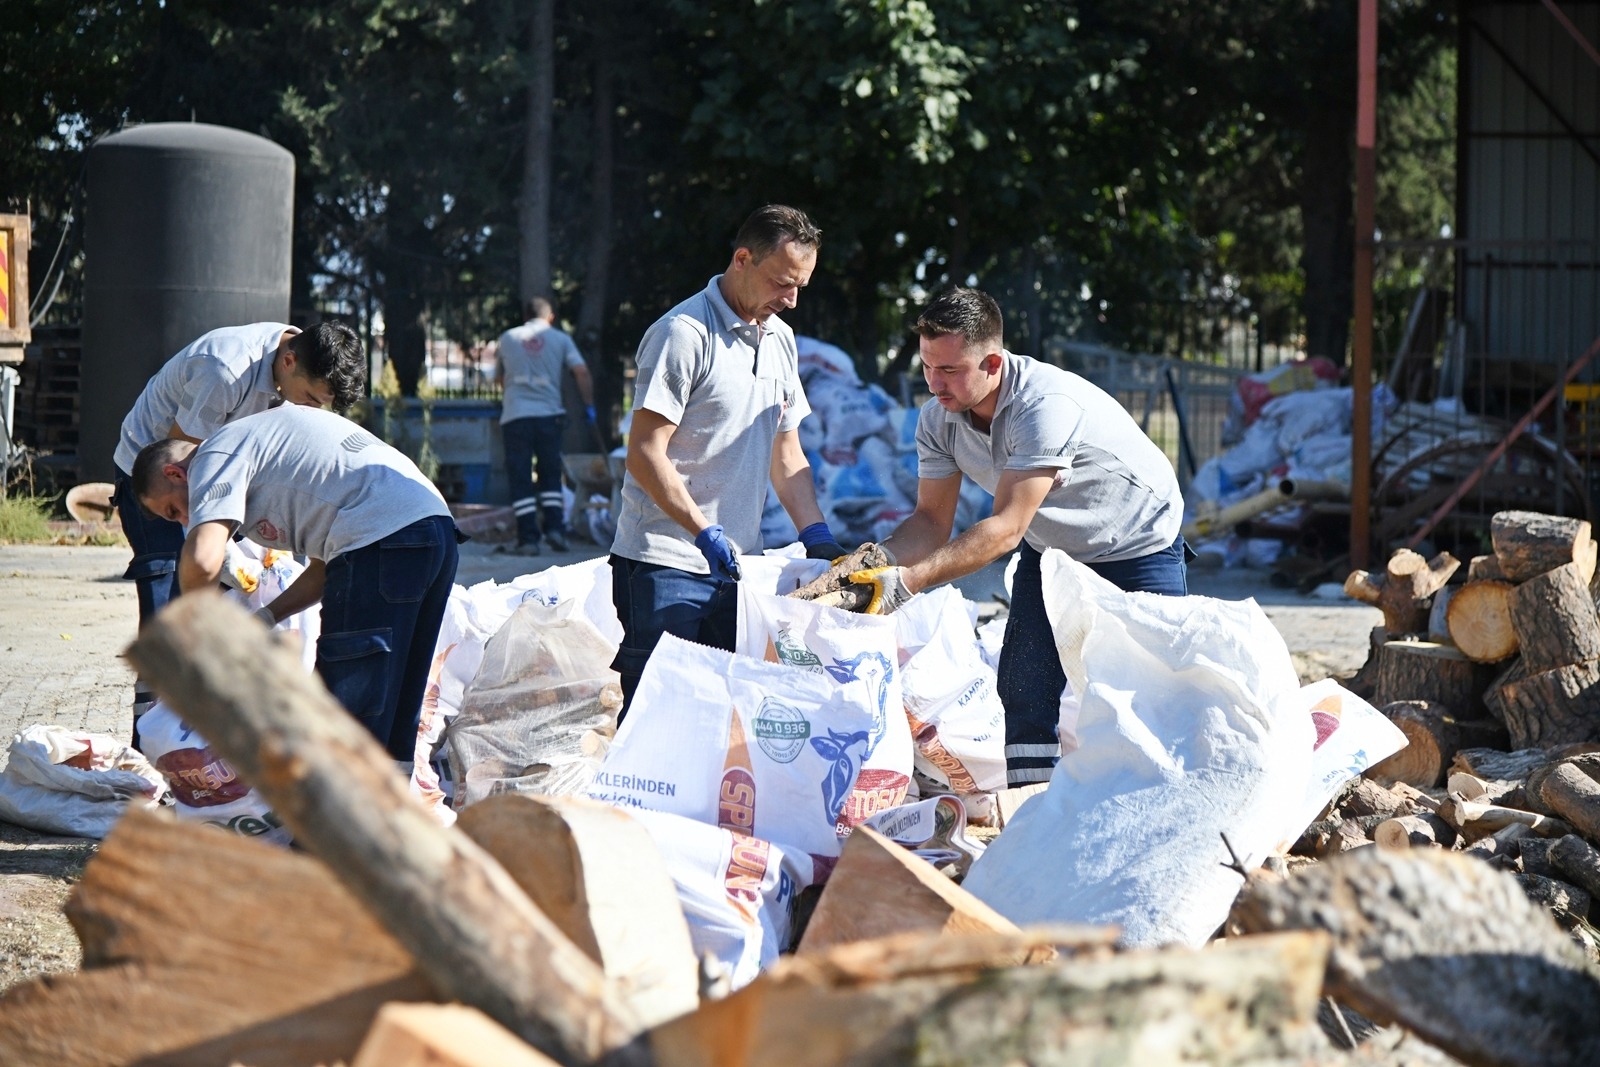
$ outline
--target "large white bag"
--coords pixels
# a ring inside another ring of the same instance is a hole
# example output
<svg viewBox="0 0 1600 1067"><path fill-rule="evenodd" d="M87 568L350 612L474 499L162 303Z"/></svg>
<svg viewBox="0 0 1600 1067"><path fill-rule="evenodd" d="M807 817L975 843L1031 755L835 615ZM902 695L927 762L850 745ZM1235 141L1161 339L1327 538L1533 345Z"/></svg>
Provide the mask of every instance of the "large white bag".
<svg viewBox="0 0 1600 1067"><path fill-rule="evenodd" d="M1298 804L1285 808L1280 844L1292 844L1317 817L1345 783L1409 744L1404 734L1376 708L1329 678L1305 686L1286 704L1309 717L1314 729L1314 749L1305 794Z"/></svg>
<svg viewBox="0 0 1600 1067"><path fill-rule="evenodd" d="M837 823L880 729L865 685L839 685L828 677L703 646L665 634L647 663L630 710L589 790L590 797L621 806L668 812L746 834L811 855L825 865L840 853Z"/></svg>
<svg viewBox="0 0 1600 1067"><path fill-rule="evenodd" d="M259 792L241 779L232 764L221 756L166 703L158 700L140 719L140 738L142 750L172 789L176 818L212 825L237 834L287 847L293 836Z"/></svg>
<svg viewBox="0 0 1600 1067"><path fill-rule="evenodd" d="M1228 602L1207 598L1125 593L1054 549L1042 560L1045 601L1066 676L1081 697L1080 748L1063 756L1043 794L1028 803L973 867L964 886L1019 925L1047 922L1118 924L1128 945L1201 944L1219 927L1240 887L1223 835L1248 865L1259 862L1281 840L1286 812L1298 809L1306 793L1314 741L1311 718L1296 706L1300 686L1284 642L1254 601Z"/></svg>
<svg viewBox="0 0 1600 1067"><path fill-rule="evenodd" d="M105 837L130 804L147 807L156 807L167 788L160 775L138 751L108 735L66 729L55 725L34 724L15 736L10 746L8 764L0 774L0 819L39 831L97 838Z"/></svg>
<svg viewBox="0 0 1600 1067"><path fill-rule="evenodd" d="M914 597L892 616L902 659L901 680L904 704L916 750L916 769L962 794L1002 790L1006 787L1005 734L1004 709L997 694L994 670L985 662L974 632L968 603L953 586L943 586Z"/></svg>
<svg viewBox="0 0 1600 1067"><path fill-rule="evenodd" d="M857 779L838 820L838 831L842 836L870 816L902 804L908 791L914 758L910 727L904 714L895 623L892 617L857 614L785 596L770 595L740 582L736 649L739 654L828 677L840 685L865 687L874 722Z"/></svg>

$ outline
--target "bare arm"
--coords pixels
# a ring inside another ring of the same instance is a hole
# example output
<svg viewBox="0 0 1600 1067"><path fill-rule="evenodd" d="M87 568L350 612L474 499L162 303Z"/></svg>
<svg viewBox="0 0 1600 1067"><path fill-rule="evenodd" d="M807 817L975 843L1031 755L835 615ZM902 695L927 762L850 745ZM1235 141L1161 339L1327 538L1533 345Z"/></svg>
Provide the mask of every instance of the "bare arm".
<svg viewBox="0 0 1600 1067"><path fill-rule="evenodd" d="M579 364L570 368L576 385L585 405L591 408L594 404L592 375L586 365Z"/></svg>
<svg viewBox="0 0 1600 1067"><path fill-rule="evenodd" d="M667 447L678 426L658 413L645 408L637 408L633 410L626 455L626 469L648 496L670 517L693 536L710 524L690 495L685 484L667 454Z"/></svg>
<svg viewBox="0 0 1600 1067"><path fill-rule="evenodd" d="M812 470L800 444L797 429L779 433L775 439L770 468L771 482L780 501L797 528L803 530L811 524L823 521L823 516L817 503Z"/></svg>
<svg viewBox="0 0 1600 1067"><path fill-rule="evenodd" d="M214 588L219 581L224 564L226 547L232 537L233 523L218 520L201 523L188 532L178 562L180 591L186 594L203 588Z"/></svg>
<svg viewBox="0 0 1600 1067"><path fill-rule="evenodd" d="M899 555L899 529L891 540L897 561L904 567L903 580L908 591L917 592L974 572L1012 551L1021 540L1039 507L1052 487L1057 473L1053 468L1004 472L996 488L994 514L975 524L953 540L934 549L908 567ZM953 517L955 495L959 493L959 478L944 480L955 483L949 510ZM922 493L919 488L919 514L921 510ZM944 529L948 536L949 524Z"/></svg>
<svg viewBox="0 0 1600 1067"><path fill-rule="evenodd" d="M296 580L267 606L276 623L319 602L322 598L325 582L325 562L314 558L309 560L306 568Z"/></svg>
<svg viewBox="0 0 1600 1067"><path fill-rule="evenodd" d="M919 480L916 510L882 543L895 557L898 566L909 566L919 563L948 542L952 531L962 476L957 474L937 479L924 478Z"/></svg>

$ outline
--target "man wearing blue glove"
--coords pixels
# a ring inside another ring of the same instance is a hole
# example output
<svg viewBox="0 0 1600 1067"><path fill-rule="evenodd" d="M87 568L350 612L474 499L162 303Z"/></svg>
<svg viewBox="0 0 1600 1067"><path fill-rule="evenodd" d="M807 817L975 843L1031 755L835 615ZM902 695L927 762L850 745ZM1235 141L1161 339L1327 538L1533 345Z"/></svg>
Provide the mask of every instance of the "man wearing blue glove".
<svg viewBox="0 0 1600 1067"><path fill-rule="evenodd" d="M637 374L620 513L612 552L613 598L625 633L613 665L621 676L625 714L647 661L663 633L731 651L735 641L739 552L760 550L760 519L769 479L812 558L836 559L844 553L827 528L816 501L811 469L798 441L798 426L810 410L799 381L794 335L777 314L795 306L815 267L821 233L801 210L770 204L756 211L740 228L726 272L711 278L704 290L675 307L648 329L636 353Z"/></svg>
<svg viewBox="0 0 1600 1067"><path fill-rule="evenodd" d="M517 522L516 552L537 556L540 552L541 518L544 541L556 552L568 551L562 492L562 441L565 425L562 385L564 372L570 370L585 405L585 415L591 425L596 422L591 375L573 339L553 325L556 314L550 301L537 297L528 302L528 321L501 334L497 345L496 364L503 388L501 427L508 482ZM537 463L537 485L532 472Z"/></svg>
<svg viewBox="0 0 1600 1067"><path fill-rule="evenodd" d="M1172 464L1115 399L1076 374L1004 350L1002 313L993 298L978 290L956 287L936 296L916 321L924 377L933 396L920 410L917 430L919 485L916 510L881 544L892 565L848 574L848 580L871 588L870 613L891 613L918 591L970 574L1021 547L996 685L1006 711L1008 779L1013 786L1047 779L1060 753L1056 727L1065 679L1044 605L1040 564L1043 549L1059 548L1124 590L1184 596L1187 590L1181 495ZM963 473L994 496L993 515L950 539Z"/></svg>

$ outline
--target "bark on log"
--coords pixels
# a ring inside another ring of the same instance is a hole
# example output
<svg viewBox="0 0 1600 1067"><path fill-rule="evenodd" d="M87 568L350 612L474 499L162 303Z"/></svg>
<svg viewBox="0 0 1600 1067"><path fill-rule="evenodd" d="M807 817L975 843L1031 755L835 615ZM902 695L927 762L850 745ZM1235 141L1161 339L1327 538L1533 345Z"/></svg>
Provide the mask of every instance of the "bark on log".
<svg viewBox="0 0 1600 1067"><path fill-rule="evenodd" d="M1533 835L1532 828L1525 824L1517 823L1507 826L1473 843L1463 850L1465 854L1486 859L1491 858L1509 863L1514 860L1520 842Z"/></svg>
<svg viewBox="0 0 1600 1067"><path fill-rule="evenodd" d="M1468 719L1479 713L1485 681L1482 673L1485 669L1471 661L1458 649L1439 643L1415 640L1388 640L1377 649L1378 667L1372 703L1379 707L1400 701L1429 701L1443 705L1455 718Z"/></svg>
<svg viewBox="0 0 1600 1067"><path fill-rule="evenodd" d="M1554 769L1544 780L1541 790L1542 798L1584 837L1592 842L1600 841L1600 784L1577 768L1566 763Z"/></svg>
<svg viewBox="0 0 1600 1067"><path fill-rule="evenodd" d="M1586 919L1591 903L1591 896L1582 889L1556 878L1524 873L1513 874L1531 901L1548 909L1564 927Z"/></svg>
<svg viewBox="0 0 1600 1067"><path fill-rule="evenodd" d="M1487 685L1483 696L1485 707L1494 720L1503 725L1508 721L1505 708L1504 687L1510 683L1519 681L1526 677L1527 671L1520 657L1512 659L1502 672Z"/></svg>
<svg viewBox="0 0 1600 1067"><path fill-rule="evenodd" d="M1526 791L1535 797L1540 797L1544 781L1557 767L1566 764L1574 767L1596 781L1600 781L1600 752L1590 751L1591 746L1579 745L1547 750L1548 761L1531 771L1526 778ZM1586 751L1571 751L1574 749L1583 749Z"/></svg>
<svg viewBox="0 0 1600 1067"><path fill-rule="evenodd" d="M1589 572L1583 576L1586 585L1593 572L1592 534L1590 524L1585 520L1521 511L1505 511L1492 516L1490 530L1493 547L1502 571L1511 582L1522 582L1568 563L1588 564Z"/></svg>
<svg viewBox="0 0 1600 1067"><path fill-rule="evenodd" d="M1434 846L1449 847L1455 841L1455 831L1439 816L1428 813L1389 819L1375 827L1371 839L1380 847L1399 849Z"/></svg>
<svg viewBox="0 0 1600 1067"><path fill-rule="evenodd" d="M1448 618L1449 606L1453 601L1455 594L1460 591L1461 586L1447 585L1435 593L1432 599L1425 636L1429 641L1450 642L1451 638L1448 627Z"/></svg>
<svg viewBox="0 0 1600 1067"><path fill-rule="evenodd" d="M1379 783L1403 782L1421 788L1442 785L1453 755L1461 746L1462 735L1455 718L1446 706L1421 700L1406 700L1385 704L1378 709L1406 736L1408 745L1368 769L1366 776Z"/></svg>
<svg viewBox="0 0 1600 1067"><path fill-rule="evenodd" d="M1510 583L1497 581L1474 581L1460 587L1450 599L1445 612L1446 626L1451 641L1469 658L1478 662L1498 662L1514 654L1518 648L1518 636L1512 624L1509 602L1514 588Z"/></svg>
<svg viewBox="0 0 1600 1067"><path fill-rule="evenodd" d="M1343 818L1376 815L1390 818L1414 813L1415 804L1397 792L1364 777L1353 779L1335 805Z"/></svg>
<svg viewBox="0 0 1600 1067"><path fill-rule="evenodd" d="M1373 831L1390 817L1378 814L1343 818L1337 816L1311 824L1290 849L1291 854L1296 855L1323 858L1344 852L1368 842Z"/></svg>
<svg viewBox="0 0 1600 1067"><path fill-rule="evenodd" d="M1369 649L1367 658L1358 670L1342 683L1346 689L1370 703L1375 693L1377 683L1380 647L1388 640L1388 634L1384 626L1380 625L1372 628L1369 634Z"/></svg>
<svg viewBox="0 0 1600 1067"><path fill-rule="evenodd" d="M1532 578L1515 588L1508 596L1509 619L1515 630L1526 671L1531 675L1561 667L1600 659L1600 617L1588 588L1588 579L1581 575L1576 564L1569 563Z"/></svg>
<svg viewBox="0 0 1600 1067"><path fill-rule="evenodd" d="M1588 967L1584 955L1541 908L1529 901L1516 880L1481 863L1439 849L1394 851L1363 849L1302 871L1284 882L1252 882L1237 913L1251 932L1291 929L1328 929L1335 938L1325 989L1336 998L1378 1022L1398 1023L1467 1062L1512 1067L1573 1067L1600 1062L1600 1034L1592 1024L1600 1014L1600 976Z"/></svg>
<svg viewBox="0 0 1600 1067"><path fill-rule="evenodd" d="M1505 575L1496 556L1491 554L1471 557L1468 567L1467 577L1468 583L1480 581L1505 581Z"/></svg>
<svg viewBox="0 0 1600 1067"><path fill-rule="evenodd" d="M261 792L303 845L319 856L410 952L442 993L481 1009L540 1050L563 1062L588 1062L628 1045L639 1029L636 1017L604 974L527 897L500 865L464 835L446 829L410 797L391 760L286 646L268 640L267 631L223 597L202 593L177 599L144 629L127 656L156 690Z"/></svg>
<svg viewBox="0 0 1600 1067"><path fill-rule="evenodd" d="M1497 690L1510 741L1515 748L1552 747L1560 745L1600 740L1600 661L1562 666L1500 685Z"/></svg>
<svg viewBox="0 0 1600 1067"><path fill-rule="evenodd" d="M908 973L893 982L875 976L866 982L827 966L835 954L875 943L848 944L818 957L787 957L742 990L651 1032L650 1041L660 1067L845 1067L886 1067L917 1063L1007 1064L1024 1063L1261 1063L1282 1055L1300 1063L1300 1037L1310 1032L1326 958L1326 937L1308 939L1244 938L1213 945L1199 952L1176 948L1073 959L1069 965L988 970L976 983L970 973Z"/></svg>
<svg viewBox="0 0 1600 1067"><path fill-rule="evenodd" d="M482 1013L458 1004L443 1005L390 1003L380 1011L352 1067L558 1067L556 1062L541 1054Z"/></svg>
<svg viewBox="0 0 1600 1067"><path fill-rule="evenodd" d="M1584 890L1593 898L1600 899L1600 852L1576 835L1566 835L1552 842L1548 857L1551 863L1566 880Z"/></svg>
<svg viewBox="0 0 1600 1067"><path fill-rule="evenodd" d="M1523 872L1556 878L1559 874L1550 855L1553 850L1556 839L1548 839L1535 836L1522 839L1518 845L1519 864Z"/></svg>
<svg viewBox="0 0 1600 1067"><path fill-rule="evenodd" d="M1550 762L1551 757L1546 750L1539 748L1525 748L1510 752L1486 748L1469 747L1458 750L1452 762L1452 769L1466 772L1484 780L1525 780L1534 771Z"/></svg>
<svg viewBox="0 0 1600 1067"><path fill-rule="evenodd" d="M888 556L879 545L870 542L860 546L818 578L787 595L802 600L821 600L828 605L855 612L864 611L871 598L871 591L865 587L848 582L848 575L859 570L890 566Z"/></svg>
<svg viewBox="0 0 1600 1067"><path fill-rule="evenodd" d="M698 964L675 884L648 830L619 808L579 798L503 794L464 808L456 826L495 858L542 911L621 988L629 1004L643 1024L650 1027L698 1008Z"/></svg>
<svg viewBox="0 0 1600 1067"><path fill-rule="evenodd" d="M0 1064L75 1067L156 1063L197 1067L243 1062L268 1067L302 1067L350 1060L381 1005L392 999L427 1000L438 996L409 955L317 860L193 823L177 823L165 813L134 809L121 819L85 869L65 908L83 946L83 970L12 986L0 1000Z"/></svg>
<svg viewBox="0 0 1600 1067"><path fill-rule="evenodd" d="M1378 606L1383 613L1385 629L1392 635L1426 632L1432 595L1445 585L1459 566L1459 561L1448 553L1440 553L1430 561L1411 550L1401 549L1392 556L1382 574L1374 575L1358 570L1349 575L1343 588L1350 597Z"/></svg>

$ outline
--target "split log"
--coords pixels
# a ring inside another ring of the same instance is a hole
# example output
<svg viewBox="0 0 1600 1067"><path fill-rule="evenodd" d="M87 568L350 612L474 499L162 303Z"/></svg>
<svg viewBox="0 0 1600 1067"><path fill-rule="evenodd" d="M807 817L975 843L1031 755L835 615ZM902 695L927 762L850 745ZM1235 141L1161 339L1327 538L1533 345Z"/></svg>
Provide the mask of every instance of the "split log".
<svg viewBox="0 0 1600 1067"><path fill-rule="evenodd" d="M1514 823L1474 842L1464 850L1465 854L1484 859L1493 859L1510 863L1518 850L1519 843L1532 835L1532 828L1525 824Z"/></svg>
<svg viewBox="0 0 1600 1067"><path fill-rule="evenodd" d="M1428 811L1437 814L1443 801L1443 795L1435 796L1432 792L1412 786L1406 783L1397 782L1390 786L1391 790L1398 794L1417 811Z"/></svg>
<svg viewBox="0 0 1600 1067"><path fill-rule="evenodd" d="M1468 583L1480 581L1505 581L1505 575L1495 554L1474 556L1469 562L1467 576Z"/></svg>
<svg viewBox="0 0 1600 1067"><path fill-rule="evenodd" d="M1151 1062L1258 1063L1301 1052L1300 1037L1311 1032L1326 956L1326 937L1299 935L1306 939L1244 938L1215 944L1200 952L1177 948L1074 959L1070 965L989 970L979 982L970 973L907 974L897 980L858 982L824 966L836 953L859 948L850 944L819 956L786 958L742 990L650 1033L651 1046L661 1067L744 1067L780 1063L788 1067L887 1067L911 1063L1120 1063Z"/></svg>
<svg viewBox="0 0 1600 1067"><path fill-rule="evenodd" d="M1537 769L1549 763L1551 758L1546 750L1538 748L1525 748L1508 752L1489 748L1467 747L1457 751L1452 761L1452 769L1468 773L1485 780L1525 780Z"/></svg>
<svg viewBox="0 0 1600 1067"><path fill-rule="evenodd" d="M1545 751L1549 761L1530 772L1526 780L1526 791L1536 797L1540 796L1545 779L1559 766L1570 765L1596 781L1600 781L1600 752L1589 750L1596 746L1588 745L1576 745Z"/></svg>
<svg viewBox="0 0 1600 1067"><path fill-rule="evenodd" d="M1410 549L1401 549L1392 556L1382 574L1374 575L1362 570L1353 571L1346 580L1344 590L1351 597L1378 606L1383 613L1385 630L1391 635L1426 632L1432 595L1446 584L1459 566L1459 561L1448 553L1440 553L1430 561Z"/></svg>
<svg viewBox="0 0 1600 1067"><path fill-rule="evenodd" d="M1486 683L1482 668L1452 646L1420 640L1388 640L1377 649L1378 662L1376 682L1371 702L1379 707L1400 701L1429 701L1442 705L1458 718L1471 718L1482 707L1481 696Z"/></svg>
<svg viewBox="0 0 1600 1067"><path fill-rule="evenodd" d="M1334 817L1309 825L1289 850L1294 855L1324 858L1370 843L1371 833L1391 816L1375 814L1366 816L1346 817Z"/></svg>
<svg viewBox="0 0 1600 1067"><path fill-rule="evenodd" d="M1504 511L1492 516L1490 527L1491 540L1502 571L1511 582L1522 582L1566 564L1577 563L1588 568L1583 577L1585 585L1594 572L1594 551L1590 524L1585 520L1521 511Z"/></svg>
<svg viewBox="0 0 1600 1067"><path fill-rule="evenodd" d="M1591 897L1587 892L1562 880L1534 874L1519 873L1513 875L1517 880L1530 900L1548 909L1564 927L1586 919L1591 903Z"/></svg>
<svg viewBox="0 0 1600 1067"><path fill-rule="evenodd" d="M1389 819L1373 829L1372 840L1381 847L1396 849L1433 846L1450 847L1456 838L1455 832L1446 821L1436 815L1426 813Z"/></svg>
<svg viewBox="0 0 1600 1067"><path fill-rule="evenodd" d="M1531 675L1561 667L1600 659L1600 617L1588 588L1588 578L1581 575L1576 564L1568 563L1529 579L1511 592L1507 599L1511 624L1515 630L1525 669Z"/></svg>
<svg viewBox="0 0 1600 1067"><path fill-rule="evenodd" d="M1497 690L1511 744L1516 748L1551 747L1564 744L1600 740L1600 662L1590 661L1555 668L1500 685Z"/></svg>
<svg viewBox="0 0 1600 1067"><path fill-rule="evenodd" d="M848 575L859 570L890 566L889 557L879 545L870 542L860 546L818 578L788 594L796 599L821 602L830 606L856 612L864 611L871 598L870 589L849 582Z"/></svg>
<svg viewBox="0 0 1600 1067"><path fill-rule="evenodd" d="M619 808L579 798L507 794L488 798L461 811L457 827L497 859L530 898L568 938L614 980L643 1024L650 1027L698 1007L698 963L673 879L647 829Z"/></svg>
<svg viewBox="0 0 1600 1067"><path fill-rule="evenodd" d="M1336 806L1342 817L1347 818L1374 815L1390 818L1414 813L1415 804L1399 793L1364 777L1358 777L1351 782L1337 801Z"/></svg>
<svg viewBox="0 0 1600 1067"><path fill-rule="evenodd" d="M1446 585L1435 593L1432 599L1425 636L1429 641L1447 642L1451 640L1447 622L1449 606L1460 586Z"/></svg>
<svg viewBox="0 0 1600 1067"><path fill-rule="evenodd" d="M1577 768L1566 763L1554 769L1542 783L1541 796L1555 811L1574 826L1578 832L1591 841L1600 841L1600 784Z"/></svg>
<svg viewBox="0 0 1600 1067"><path fill-rule="evenodd" d="M438 996L411 958L319 861L193 823L177 823L164 813L132 809L119 822L87 866L65 909L83 945L83 970L13 986L0 1001L0 1063L81 1067L155 1062L192 1067L241 1062L267 1067L302 1067L350 1060L381 1005L392 999L427 1000Z"/></svg>
<svg viewBox="0 0 1600 1067"><path fill-rule="evenodd" d="M1049 782L1039 782L1021 786L1011 787L994 794L994 820L997 827L1002 828L1012 821L1025 803L1045 791Z"/></svg>
<svg viewBox="0 0 1600 1067"><path fill-rule="evenodd" d="M1252 882L1236 912L1251 933L1290 929L1325 929L1335 937L1325 989L1337 999L1376 1021L1402 1025L1466 1062L1516 1067L1574 1067L1600 1062L1600 1034L1592 1024L1600 1014L1600 976L1548 914L1530 901L1513 878L1460 856L1434 849L1395 851L1374 848L1356 851L1333 861L1306 868L1289 880Z"/></svg>
<svg viewBox="0 0 1600 1067"><path fill-rule="evenodd" d="M1455 798L1450 798L1441 805L1439 815L1469 841L1491 834L1517 822L1528 826L1536 833L1545 837L1556 837L1568 832L1568 824L1558 819L1523 810Z"/></svg>
<svg viewBox="0 0 1600 1067"><path fill-rule="evenodd" d="M1379 709L1406 737L1408 744L1367 770L1366 776L1379 783L1402 782L1419 787L1433 787L1442 784L1454 754L1462 746L1462 732L1448 707L1421 700L1405 700L1385 704Z"/></svg>
<svg viewBox="0 0 1600 1067"><path fill-rule="evenodd" d="M1450 640L1470 659L1480 662L1499 662L1518 651L1518 635L1512 624L1509 602L1514 588L1510 583L1498 581L1474 581L1460 587L1450 599L1445 614L1445 623Z"/></svg>
<svg viewBox="0 0 1600 1067"><path fill-rule="evenodd" d="M1016 933L1016 925L912 853L867 827L857 827L847 840L796 951L796 955L813 955L842 944L909 932L970 933ZM1028 962L1021 958L1007 962Z"/></svg>
<svg viewBox="0 0 1600 1067"><path fill-rule="evenodd" d="M1553 850L1556 839L1539 838L1535 836L1522 839L1518 844L1519 864L1523 872L1553 878L1559 875L1550 854Z"/></svg>
<svg viewBox="0 0 1600 1067"><path fill-rule="evenodd" d="M409 951L443 994L481 1009L540 1050L564 1062L588 1062L627 1046L639 1031L638 1021L611 982L527 897L500 865L464 835L446 829L409 796L389 757L284 644L276 643L241 608L217 595L201 593L176 600L143 630L126 654L142 677L260 791L302 844L319 857Z"/></svg>
<svg viewBox="0 0 1600 1067"><path fill-rule="evenodd" d="M559 1067L555 1063L477 1010L457 1004L418 1004L390 1003L381 1010L351 1067Z"/></svg>
<svg viewBox="0 0 1600 1067"><path fill-rule="evenodd" d="M1566 835L1552 842L1548 857L1551 863L1565 879L1584 890L1594 898L1600 898L1600 852L1576 835Z"/></svg>

